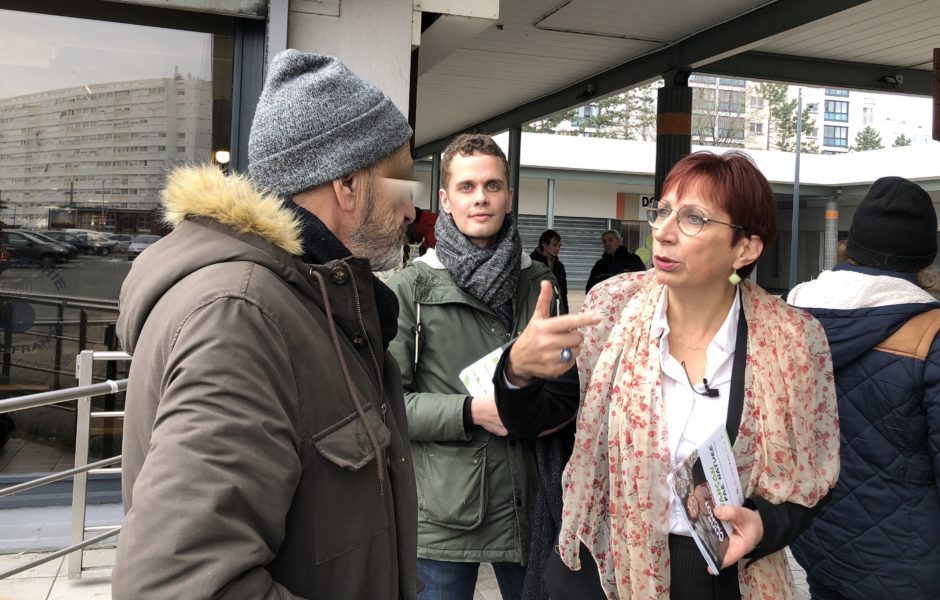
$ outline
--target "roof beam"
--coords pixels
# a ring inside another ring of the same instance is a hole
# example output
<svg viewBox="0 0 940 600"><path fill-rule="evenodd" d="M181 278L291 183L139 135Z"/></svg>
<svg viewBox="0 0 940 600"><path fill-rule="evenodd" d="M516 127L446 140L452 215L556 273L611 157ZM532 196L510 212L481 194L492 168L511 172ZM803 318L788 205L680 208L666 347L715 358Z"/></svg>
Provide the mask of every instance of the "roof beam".
<svg viewBox="0 0 940 600"><path fill-rule="evenodd" d="M732 75L739 78L759 79L820 86L928 96L932 95L932 73L928 70L902 68L863 63L819 59L788 55L756 52L746 52L707 65L703 70L711 74L722 75ZM900 84L885 83L885 76L900 76L904 79Z"/></svg>
<svg viewBox="0 0 940 600"><path fill-rule="evenodd" d="M736 18L698 33L667 47L624 63L490 118L421 145L415 149L415 157L425 156L441 151L452 138L459 133L476 131L495 133L586 102L593 98L598 98L615 93L628 87L654 78L670 70L696 68L747 50L767 38L867 2L868 0L778 0Z"/></svg>

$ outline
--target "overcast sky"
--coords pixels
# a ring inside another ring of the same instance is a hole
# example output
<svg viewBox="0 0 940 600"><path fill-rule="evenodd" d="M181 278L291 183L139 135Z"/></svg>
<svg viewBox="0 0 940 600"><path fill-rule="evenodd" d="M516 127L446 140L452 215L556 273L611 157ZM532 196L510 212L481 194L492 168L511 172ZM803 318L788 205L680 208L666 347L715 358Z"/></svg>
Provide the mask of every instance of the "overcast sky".
<svg viewBox="0 0 940 600"><path fill-rule="evenodd" d="M175 66L184 77L188 74L200 79L211 80L211 34L28 13L0 10L0 99L48 90L118 81L158 78L172 76Z"/></svg>

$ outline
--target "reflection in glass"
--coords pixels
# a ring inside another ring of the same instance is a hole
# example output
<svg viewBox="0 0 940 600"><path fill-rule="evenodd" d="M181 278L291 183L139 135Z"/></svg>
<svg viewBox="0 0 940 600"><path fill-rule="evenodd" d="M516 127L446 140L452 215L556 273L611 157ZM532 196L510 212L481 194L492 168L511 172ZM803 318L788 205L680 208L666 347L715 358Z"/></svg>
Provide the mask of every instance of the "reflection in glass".
<svg viewBox="0 0 940 600"><path fill-rule="evenodd" d="M75 354L81 349L119 349L114 330L117 294L139 248L130 253L131 239L167 234L159 218L159 195L166 172L176 164L210 162L214 151L230 148L233 36L0 10L0 306L1 357L0 398L74 385ZM14 412L15 428L7 444L0 446L0 474L70 469L75 414L67 405ZM92 458L120 453L120 421L112 419L92 430ZM102 410L122 409L124 398L109 396L95 401ZM101 377L120 377L102 368ZM38 231L44 239L25 232Z"/></svg>

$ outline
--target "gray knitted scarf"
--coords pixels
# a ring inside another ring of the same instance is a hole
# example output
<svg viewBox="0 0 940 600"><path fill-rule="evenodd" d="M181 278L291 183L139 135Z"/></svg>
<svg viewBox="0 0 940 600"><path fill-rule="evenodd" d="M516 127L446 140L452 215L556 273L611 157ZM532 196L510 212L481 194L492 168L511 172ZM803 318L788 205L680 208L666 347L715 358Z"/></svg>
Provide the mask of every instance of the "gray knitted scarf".
<svg viewBox="0 0 940 600"><path fill-rule="evenodd" d="M441 212L435 226L436 243L435 250L442 263L454 279L458 287L483 302L491 308L507 330L511 332L513 323L515 294L519 278L522 244L511 213L506 215L504 223L495 240L487 248L480 248L471 242L457 227L451 215Z"/></svg>

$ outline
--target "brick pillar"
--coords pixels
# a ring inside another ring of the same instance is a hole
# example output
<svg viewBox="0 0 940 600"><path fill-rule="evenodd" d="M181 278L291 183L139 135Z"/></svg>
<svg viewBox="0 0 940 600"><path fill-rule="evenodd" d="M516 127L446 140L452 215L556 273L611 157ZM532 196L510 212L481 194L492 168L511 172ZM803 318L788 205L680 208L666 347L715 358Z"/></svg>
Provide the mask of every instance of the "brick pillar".
<svg viewBox="0 0 940 600"><path fill-rule="evenodd" d="M678 70L664 73L665 86L658 90L657 111L657 133L655 183L655 195L658 200L660 196L663 182L669 171L676 162L691 152L692 89L688 87L689 70Z"/></svg>

